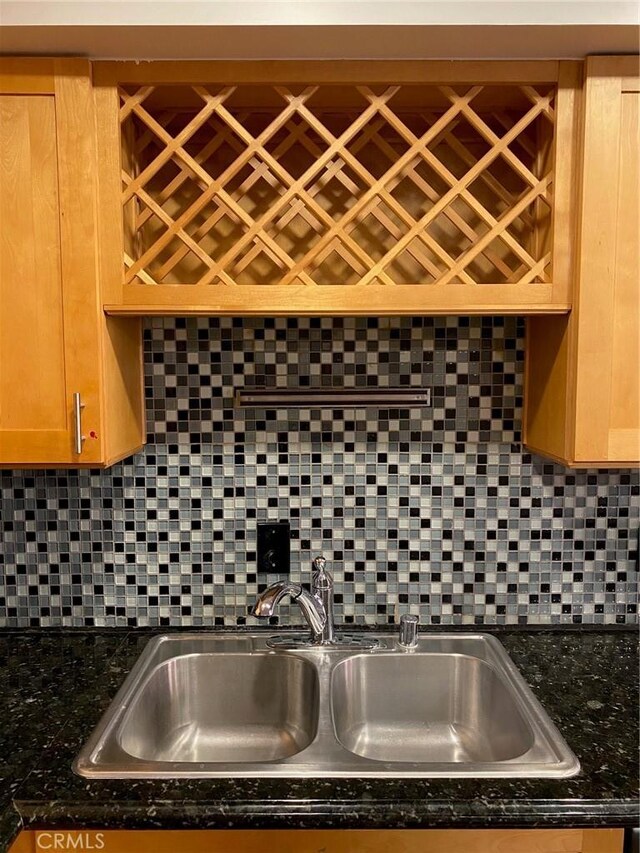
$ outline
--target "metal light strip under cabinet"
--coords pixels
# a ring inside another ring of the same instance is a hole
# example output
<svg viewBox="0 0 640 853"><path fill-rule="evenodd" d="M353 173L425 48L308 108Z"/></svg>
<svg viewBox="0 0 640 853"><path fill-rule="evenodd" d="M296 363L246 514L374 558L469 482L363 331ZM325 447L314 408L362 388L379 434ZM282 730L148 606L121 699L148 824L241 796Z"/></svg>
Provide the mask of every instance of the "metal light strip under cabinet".
<svg viewBox="0 0 640 853"><path fill-rule="evenodd" d="M330 408L343 408L351 406L364 406L386 408L403 408L426 407L431 406L431 389L419 388L388 388L373 387L369 388L328 388L324 389L308 388L270 389L238 389L235 393L235 407L240 408Z"/></svg>

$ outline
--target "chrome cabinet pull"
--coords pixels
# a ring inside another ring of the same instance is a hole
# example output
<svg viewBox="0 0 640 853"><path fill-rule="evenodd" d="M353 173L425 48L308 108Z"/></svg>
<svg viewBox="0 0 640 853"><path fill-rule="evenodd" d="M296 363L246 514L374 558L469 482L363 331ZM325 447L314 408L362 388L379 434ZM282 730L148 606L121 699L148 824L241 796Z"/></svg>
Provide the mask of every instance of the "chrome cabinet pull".
<svg viewBox="0 0 640 853"><path fill-rule="evenodd" d="M81 394L78 392L73 392L74 424L75 452L78 455L82 453L83 447L83 443L86 437L82 433L82 411L85 407L81 399Z"/></svg>

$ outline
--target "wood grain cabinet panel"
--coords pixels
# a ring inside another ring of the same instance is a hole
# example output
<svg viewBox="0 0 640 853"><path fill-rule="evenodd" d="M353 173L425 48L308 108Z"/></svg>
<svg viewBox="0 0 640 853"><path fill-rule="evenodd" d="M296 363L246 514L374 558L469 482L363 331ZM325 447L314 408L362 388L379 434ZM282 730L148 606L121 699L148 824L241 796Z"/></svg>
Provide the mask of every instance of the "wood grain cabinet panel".
<svg viewBox="0 0 640 853"><path fill-rule="evenodd" d="M140 325L138 320L108 319L103 315L98 260L98 233L96 219L96 155L93 98L89 64L86 60L0 59L0 464L4 467L103 466L138 449L144 442ZM76 450L74 392L82 396L82 451Z"/></svg>
<svg viewBox="0 0 640 853"><path fill-rule="evenodd" d="M461 830L203 830L183 831L175 830L129 831L119 830L23 831L9 853L40 853L45 850L87 850L111 853L390 853L622 853L624 831L619 829Z"/></svg>
<svg viewBox="0 0 640 853"><path fill-rule="evenodd" d="M0 275L3 285L0 289L0 406L0 427L6 440L9 432L18 433L29 430L46 433L48 442L66 444L67 419L65 411L66 375L63 350L60 345L64 335L64 314L59 223L58 173L56 149L55 108L53 96L0 95L0 241Z"/></svg>
<svg viewBox="0 0 640 853"><path fill-rule="evenodd" d="M578 251L575 307L569 317L530 319L528 333L525 421L525 442L529 448L576 467L637 465L640 460L640 141L639 120L640 94L638 57L594 57L587 59L586 76L581 216L577 238Z"/></svg>

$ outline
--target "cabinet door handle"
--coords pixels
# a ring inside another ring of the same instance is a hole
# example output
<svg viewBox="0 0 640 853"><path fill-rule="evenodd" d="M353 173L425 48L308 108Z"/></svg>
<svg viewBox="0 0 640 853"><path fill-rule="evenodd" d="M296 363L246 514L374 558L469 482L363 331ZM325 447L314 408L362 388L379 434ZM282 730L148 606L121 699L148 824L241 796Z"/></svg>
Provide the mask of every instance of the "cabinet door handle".
<svg viewBox="0 0 640 853"><path fill-rule="evenodd" d="M84 403L82 403L80 392L73 392L74 424L75 453L79 455L82 453L85 437L82 433L82 411L85 407Z"/></svg>

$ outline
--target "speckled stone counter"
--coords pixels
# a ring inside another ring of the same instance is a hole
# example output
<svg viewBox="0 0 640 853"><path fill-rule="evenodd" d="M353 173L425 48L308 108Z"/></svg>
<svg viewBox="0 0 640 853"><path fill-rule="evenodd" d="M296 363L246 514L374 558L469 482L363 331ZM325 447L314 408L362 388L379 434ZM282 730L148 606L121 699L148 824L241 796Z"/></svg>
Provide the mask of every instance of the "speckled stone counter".
<svg viewBox="0 0 640 853"><path fill-rule="evenodd" d="M145 645L152 632L62 631L5 632L0 635L0 850L4 850L20 826L108 828L190 828L277 827L332 828L622 826L638 826L638 635L636 629L543 630L503 629L496 632L517 666L580 760L583 769L578 777L562 780L327 779L91 781L74 776L70 764Z"/></svg>

